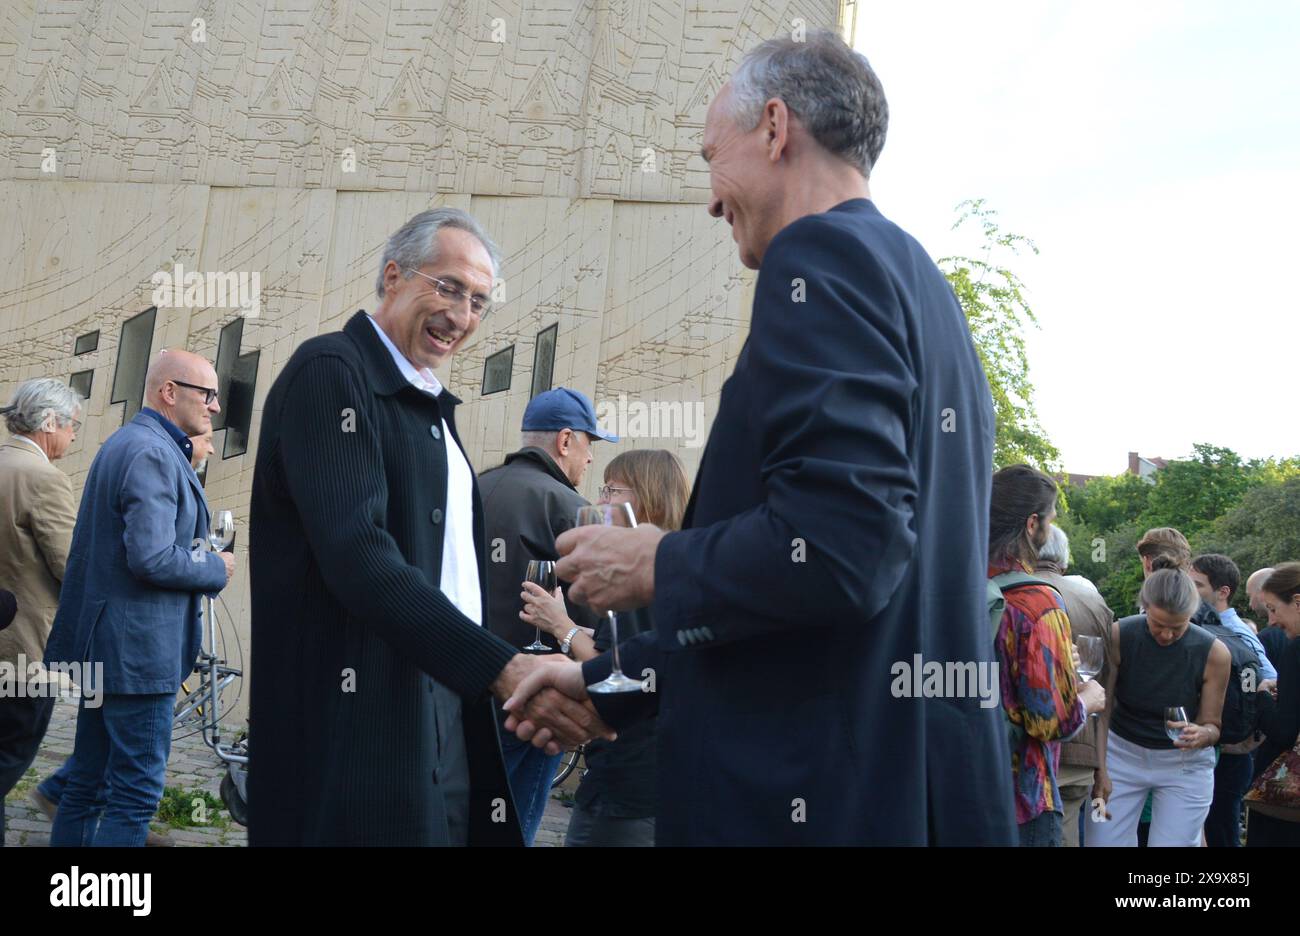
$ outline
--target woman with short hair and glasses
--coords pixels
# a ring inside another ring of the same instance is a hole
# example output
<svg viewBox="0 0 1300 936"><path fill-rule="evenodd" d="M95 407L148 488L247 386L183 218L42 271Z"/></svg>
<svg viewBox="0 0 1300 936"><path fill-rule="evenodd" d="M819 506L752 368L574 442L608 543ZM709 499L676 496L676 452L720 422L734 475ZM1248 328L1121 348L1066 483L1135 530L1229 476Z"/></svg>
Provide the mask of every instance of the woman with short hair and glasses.
<svg viewBox="0 0 1300 936"><path fill-rule="evenodd" d="M651 718L620 730L617 742L594 741L585 746L586 771L579 786L565 842L566 846L649 846L654 844L656 765L655 719ZM638 523L651 523L665 530L680 530L690 489L679 459L666 450L634 450L617 455L605 469L599 504L629 504ZM608 618L602 616L593 636L575 627L567 615L558 589L553 596L534 583L524 583L522 619L569 643L568 653L577 661L586 661L610 649L611 642ZM618 613L619 646L631 638L654 628L649 607Z"/></svg>

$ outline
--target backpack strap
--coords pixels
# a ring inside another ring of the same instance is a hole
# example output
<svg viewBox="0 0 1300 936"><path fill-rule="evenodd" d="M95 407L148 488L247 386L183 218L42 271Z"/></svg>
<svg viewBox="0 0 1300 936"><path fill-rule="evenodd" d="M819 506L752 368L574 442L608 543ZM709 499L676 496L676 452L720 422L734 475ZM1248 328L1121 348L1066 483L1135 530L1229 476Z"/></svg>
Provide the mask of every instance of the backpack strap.
<svg viewBox="0 0 1300 936"><path fill-rule="evenodd" d="M1021 571L1014 570L996 575L991 581L1003 592L1028 585L1040 585L1051 589L1059 594L1059 590L1046 581Z"/></svg>
<svg viewBox="0 0 1300 936"><path fill-rule="evenodd" d="M1050 583L1021 571L1008 571L988 580L987 589L987 600L993 639L995 640L1006 605L1004 592L1028 585L1040 585L1058 591Z"/></svg>

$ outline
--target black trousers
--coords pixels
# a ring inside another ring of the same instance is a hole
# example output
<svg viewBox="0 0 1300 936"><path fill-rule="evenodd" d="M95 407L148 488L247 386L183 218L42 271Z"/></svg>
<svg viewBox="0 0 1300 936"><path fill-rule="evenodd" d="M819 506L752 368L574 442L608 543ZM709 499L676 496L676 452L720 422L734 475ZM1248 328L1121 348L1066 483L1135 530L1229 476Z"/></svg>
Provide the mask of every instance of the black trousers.
<svg viewBox="0 0 1300 936"><path fill-rule="evenodd" d="M1250 787L1253 774L1253 760L1250 754L1235 754L1221 753L1215 770L1213 801L1204 826L1207 845L1211 847L1240 847L1240 820L1242 799Z"/></svg>
<svg viewBox="0 0 1300 936"><path fill-rule="evenodd" d="M1300 847L1300 821L1289 821L1262 814L1255 810L1249 810L1246 842L1248 847L1286 847L1293 848Z"/></svg>
<svg viewBox="0 0 1300 936"><path fill-rule="evenodd" d="M5 825L3 799L22 778L33 761L45 734L53 711L55 699L51 698L0 698L0 847L3 847Z"/></svg>

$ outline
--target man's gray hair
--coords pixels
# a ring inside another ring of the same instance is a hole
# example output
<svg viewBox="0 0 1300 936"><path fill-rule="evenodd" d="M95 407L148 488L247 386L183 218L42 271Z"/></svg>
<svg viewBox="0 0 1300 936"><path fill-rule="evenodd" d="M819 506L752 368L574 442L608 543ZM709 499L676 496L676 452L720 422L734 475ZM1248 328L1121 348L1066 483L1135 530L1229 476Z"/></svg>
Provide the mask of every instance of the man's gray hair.
<svg viewBox="0 0 1300 936"><path fill-rule="evenodd" d="M494 278L499 276L500 262L500 251L475 218L461 209L443 207L424 211L414 216L389 238L384 250L376 283L376 295L381 299L385 296L384 271L389 261L396 262L404 278L408 279L414 274L407 272L437 261L437 233L444 228L452 228L465 231L479 240L490 255Z"/></svg>
<svg viewBox="0 0 1300 936"><path fill-rule="evenodd" d="M1144 608L1157 607L1177 617L1190 617L1199 607L1201 598L1194 581L1186 572L1179 569L1164 568L1154 572L1145 580L1140 595L1140 606Z"/></svg>
<svg viewBox="0 0 1300 936"><path fill-rule="evenodd" d="M766 101L779 97L824 149L848 161L868 177L884 145L888 122L888 107L880 81L864 56L854 50L836 33L828 29L808 32L804 42L785 37L766 41L746 54L731 80L732 92L731 115L741 129L749 131L759 124Z"/></svg>
<svg viewBox="0 0 1300 936"><path fill-rule="evenodd" d="M83 410L84 401L78 393L66 384L54 378L36 378L25 382L18 387L9 405L0 409L3 414L8 431L13 434L29 435L39 431L49 418L53 417L58 425L64 425L77 418L77 414Z"/></svg>
<svg viewBox="0 0 1300 936"><path fill-rule="evenodd" d="M555 440L559 430L522 430L521 435L521 446L539 448L549 453L555 451Z"/></svg>
<svg viewBox="0 0 1300 936"><path fill-rule="evenodd" d="M1055 563L1063 571L1067 569L1069 564L1069 543L1067 535L1060 527L1053 523L1049 528L1047 539L1045 544L1038 552L1039 559Z"/></svg>

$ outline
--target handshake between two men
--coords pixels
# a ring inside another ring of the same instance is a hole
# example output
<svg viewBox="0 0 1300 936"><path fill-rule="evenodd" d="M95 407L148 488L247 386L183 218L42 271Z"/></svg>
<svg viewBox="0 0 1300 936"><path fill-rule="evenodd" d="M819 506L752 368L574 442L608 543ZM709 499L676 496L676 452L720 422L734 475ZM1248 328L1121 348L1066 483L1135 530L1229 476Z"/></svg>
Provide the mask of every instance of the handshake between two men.
<svg viewBox="0 0 1300 936"><path fill-rule="evenodd" d="M507 696L503 707L509 714L504 726L521 739L554 755L598 737L613 741L618 736L600 717L588 694L582 665L560 655L528 656L520 654L509 662L492 688L497 697ZM570 583L569 598L591 607L599 613L629 610L651 604L654 594L654 566L656 550L666 532L648 523L629 529L599 526L579 527L561 534L555 542L561 559L556 563L556 577Z"/></svg>

